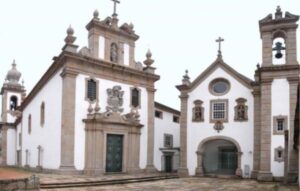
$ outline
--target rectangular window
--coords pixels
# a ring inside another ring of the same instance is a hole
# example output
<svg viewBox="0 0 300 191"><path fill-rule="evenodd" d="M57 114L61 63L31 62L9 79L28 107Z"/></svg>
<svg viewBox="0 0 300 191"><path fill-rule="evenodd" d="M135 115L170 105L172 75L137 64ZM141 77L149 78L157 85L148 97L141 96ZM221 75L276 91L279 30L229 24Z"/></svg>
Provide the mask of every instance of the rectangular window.
<svg viewBox="0 0 300 191"><path fill-rule="evenodd" d="M93 102L97 101L98 93L98 80L96 80L92 78L87 78L86 81L86 91L85 100L86 100L93 103Z"/></svg>
<svg viewBox="0 0 300 191"><path fill-rule="evenodd" d="M19 134L19 146L21 146L22 142L22 136L20 132Z"/></svg>
<svg viewBox="0 0 300 191"><path fill-rule="evenodd" d="M164 147L168 148L172 148L173 146L173 135L169 134L164 134Z"/></svg>
<svg viewBox="0 0 300 191"><path fill-rule="evenodd" d="M284 119L277 119L277 131L283 131L284 129Z"/></svg>
<svg viewBox="0 0 300 191"><path fill-rule="evenodd" d="M162 119L163 117L163 113L161 111L155 110L155 117L160 118Z"/></svg>
<svg viewBox="0 0 300 191"><path fill-rule="evenodd" d="M211 123L220 122L228 122L228 100L224 99L219 99L217 100L211 100L210 103L210 121Z"/></svg>
<svg viewBox="0 0 300 191"><path fill-rule="evenodd" d="M138 108L140 108L140 101L141 97L140 93L141 95L140 89L136 88L131 88L131 107Z"/></svg>
<svg viewBox="0 0 300 191"><path fill-rule="evenodd" d="M178 123L179 123L179 117L174 115L173 116L173 122Z"/></svg>

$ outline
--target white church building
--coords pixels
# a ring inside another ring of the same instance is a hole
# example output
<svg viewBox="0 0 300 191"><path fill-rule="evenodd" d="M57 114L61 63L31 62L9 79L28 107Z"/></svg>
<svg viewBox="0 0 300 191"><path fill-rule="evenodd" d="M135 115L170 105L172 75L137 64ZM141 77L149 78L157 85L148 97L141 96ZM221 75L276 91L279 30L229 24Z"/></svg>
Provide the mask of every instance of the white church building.
<svg viewBox="0 0 300 191"><path fill-rule="evenodd" d="M155 101L155 82L161 78L155 72L151 51L147 52L145 60L141 63L135 60L135 43L139 37L135 32L132 24L119 24L116 12L110 17L101 20L97 10L86 27L88 31L88 47L78 48L75 42L74 30L69 26L62 50L28 95L20 81L21 73L17 70L15 61L7 74L6 80L1 89L2 101L2 109L0 126L1 134L1 164L5 166L16 166L38 171L68 174L102 175L106 173L170 172L176 171L183 176L206 176L229 175L266 181L283 180L292 182L298 179L299 159L298 145L299 135L299 104L296 97L299 90L299 64L297 60L296 38L297 22L300 17L287 12L284 15L278 6L274 17L272 13L258 22L262 41L262 64L257 66L253 81L239 73L223 60L221 49L222 38L218 38L219 48L216 60L192 82L187 73L183 76L182 83L176 87L180 93L180 112Z"/></svg>

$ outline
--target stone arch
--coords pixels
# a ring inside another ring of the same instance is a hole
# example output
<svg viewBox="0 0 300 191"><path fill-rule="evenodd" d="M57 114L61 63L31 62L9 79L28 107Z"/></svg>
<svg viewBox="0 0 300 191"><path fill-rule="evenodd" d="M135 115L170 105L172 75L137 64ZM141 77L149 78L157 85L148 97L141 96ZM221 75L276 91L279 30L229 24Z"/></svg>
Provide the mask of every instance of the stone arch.
<svg viewBox="0 0 300 191"><path fill-rule="evenodd" d="M272 33L272 40L273 40L277 38L284 38L282 39L286 40L287 35L285 31L281 30L277 30L273 32Z"/></svg>
<svg viewBox="0 0 300 191"><path fill-rule="evenodd" d="M205 144L211 141L219 140L223 140L228 141L234 144L237 150L237 168L235 172L235 175L240 176L242 176L241 161L242 151L240 146L238 142L232 138L224 136L212 136L202 140L199 144L196 152L197 156L197 162L196 175L198 176L202 176L204 175L203 164L203 156L204 152Z"/></svg>

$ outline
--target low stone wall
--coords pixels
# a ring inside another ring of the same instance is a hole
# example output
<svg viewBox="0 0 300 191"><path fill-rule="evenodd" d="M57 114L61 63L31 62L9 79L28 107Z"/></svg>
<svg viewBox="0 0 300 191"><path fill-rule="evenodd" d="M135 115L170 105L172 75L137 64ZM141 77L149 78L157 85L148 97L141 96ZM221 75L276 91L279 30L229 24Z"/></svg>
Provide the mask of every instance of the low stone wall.
<svg viewBox="0 0 300 191"><path fill-rule="evenodd" d="M38 191L40 186L40 182L38 177L34 175L32 176L27 178L19 179L12 179L0 180L0 190L3 191L13 191L17 190L26 191Z"/></svg>

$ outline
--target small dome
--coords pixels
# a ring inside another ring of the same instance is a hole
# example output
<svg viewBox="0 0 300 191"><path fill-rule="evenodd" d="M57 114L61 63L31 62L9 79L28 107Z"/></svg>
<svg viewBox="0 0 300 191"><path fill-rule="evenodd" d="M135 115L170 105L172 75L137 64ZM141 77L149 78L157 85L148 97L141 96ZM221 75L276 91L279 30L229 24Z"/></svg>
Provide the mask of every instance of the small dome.
<svg viewBox="0 0 300 191"><path fill-rule="evenodd" d="M21 74L16 68L16 64L14 59L12 66L12 69L8 71L7 75L6 76L6 81L7 79L9 83L18 83L21 76Z"/></svg>

